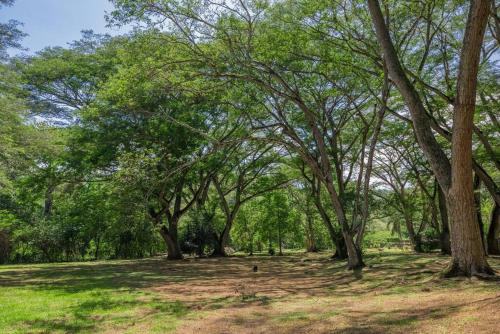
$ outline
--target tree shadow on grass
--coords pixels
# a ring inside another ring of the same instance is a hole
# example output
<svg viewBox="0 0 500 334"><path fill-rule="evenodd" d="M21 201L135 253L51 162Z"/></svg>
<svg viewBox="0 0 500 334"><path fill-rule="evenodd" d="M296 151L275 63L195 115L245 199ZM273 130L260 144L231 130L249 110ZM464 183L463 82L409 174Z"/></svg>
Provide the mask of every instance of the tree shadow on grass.
<svg viewBox="0 0 500 334"><path fill-rule="evenodd" d="M313 333L317 334L322 333L348 334L357 333L420 333L419 326L422 322L427 320L436 321L451 318L473 306L479 309L494 307L500 300L500 296L453 304L437 304L426 306L416 307L408 305L388 310L379 310L375 308L339 310L335 312L325 312L326 316L313 310L304 309L300 311L282 311L276 314L255 313L251 316L243 317L237 313L224 317L216 317L205 320L203 324L206 333L232 332L237 333L258 333L277 332L282 334ZM482 323L488 328L495 328L494 319ZM182 333L191 333L193 326L180 331Z"/></svg>
<svg viewBox="0 0 500 334"><path fill-rule="evenodd" d="M383 329L383 332L387 332L397 330L401 332L405 332L404 328L416 327L421 322L429 319L436 320L450 318L459 312L472 306L476 306L481 308L494 307L500 302L500 296L496 296L473 301L444 305L435 305L417 308L413 307L401 308L389 311L363 312L354 313L350 318L350 322L354 324L365 324L368 328ZM349 331L344 332L348 333ZM354 331L349 332L353 333Z"/></svg>
<svg viewBox="0 0 500 334"><path fill-rule="evenodd" d="M363 293L379 289L403 285L412 285L427 284L422 279L439 273L448 258L433 255L385 253L381 255L371 254L365 256L368 267L363 270L346 271L344 262L324 262L321 257L304 263L298 256L243 258L239 257L223 258L211 258L170 262L160 258L132 261L84 263L72 263L65 265L15 268L5 271L0 271L0 287L24 287L32 289L54 291L64 293L77 293L92 290L117 290L132 291L153 288L157 288L165 292L182 296L196 296L200 291L208 293L212 290L221 293L234 292L235 285L243 282L248 285L259 285L262 294L310 294L314 295L331 292L340 288L348 288L352 293L356 293L352 285L357 282L362 285ZM258 264L259 272L252 273L253 264Z"/></svg>
<svg viewBox="0 0 500 334"><path fill-rule="evenodd" d="M439 281L429 283L429 278L440 271L449 258L442 256L419 254L385 253L381 254L367 254L365 258L368 266L362 271L346 271L344 261L325 261L325 255L320 255L305 262L298 256L270 257L243 257L192 259L172 262L159 258L131 261L119 261L12 267L0 271L0 286L53 292L57 295L78 293L91 291L96 293L95 300L90 301L84 300L68 310L68 316L52 320L42 319L26 322L29 327L45 332L62 331L73 333L91 331L106 322L128 323L157 313L181 318L190 312L201 310L215 311L227 308L267 307L271 303L290 298L299 298L315 296L335 297L368 296L373 292L385 295L400 295L418 291L429 286L433 289L449 288L457 285L456 281ZM409 325L425 316L442 316L436 311L421 315L410 310L402 310L401 312L364 314L368 321L360 319L354 321L350 333L376 333L381 328L390 328L400 325ZM134 320L119 314L121 310L146 309L142 315L134 315ZM241 285L250 290L251 299L238 298L237 288ZM108 297L112 294L117 295L128 294L130 299L116 301ZM148 299L139 298L145 291L152 294ZM97 316L96 311L112 315L106 316ZM252 270L254 265L258 265L258 273ZM450 313L443 313L443 317Z"/></svg>
<svg viewBox="0 0 500 334"><path fill-rule="evenodd" d="M51 333L56 331L60 331L66 333L98 332L100 328L113 327L124 329L146 320L153 315L161 316L164 320L182 318L187 315L191 311L184 303L177 301L167 301L156 298L149 300L111 301L105 297L92 300L85 301L68 309L67 313L64 317L60 317L52 319L38 319L24 322L25 327L30 328L30 332L36 332Z"/></svg>
<svg viewBox="0 0 500 334"><path fill-rule="evenodd" d="M24 324L31 329L26 333L34 332L51 333L55 332L74 333L79 333L85 331L90 331L95 328L95 324L91 323L75 323L69 320L61 319L50 320L38 319L39 320L28 321Z"/></svg>

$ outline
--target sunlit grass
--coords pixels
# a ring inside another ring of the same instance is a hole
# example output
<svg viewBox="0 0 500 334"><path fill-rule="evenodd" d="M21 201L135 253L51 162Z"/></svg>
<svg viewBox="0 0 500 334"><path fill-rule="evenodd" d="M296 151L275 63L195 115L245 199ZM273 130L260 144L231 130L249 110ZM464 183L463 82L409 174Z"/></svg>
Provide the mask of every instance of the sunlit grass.
<svg viewBox="0 0 500 334"><path fill-rule="evenodd" d="M287 334L305 326L337 326L339 331L358 330L377 330L388 333L397 328L405 328L410 332L423 325L437 332L452 326L468 328L485 322L479 309L482 304L491 305L486 310L497 307L500 283L471 280L441 280L437 274L449 259L436 254L413 254L392 249L381 252L370 250L365 252L366 269L355 273L345 270L345 262L331 261L328 253L312 254L293 253L283 257L256 256L248 258L238 256L226 259L188 259L184 261L169 262L161 258L130 261L102 261L98 262L0 266L0 333L99 333L103 332L132 333L169 333L187 325L205 326L205 322L216 323L220 319L231 326L229 332L235 332L252 324L261 324L266 331L277 327ZM500 262L492 258L490 262L498 271ZM256 262L260 270L254 274L251 269ZM215 328L207 329L207 333L218 332ZM465 303L466 299L473 300L470 304ZM414 302L418 307L407 305Z"/></svg>

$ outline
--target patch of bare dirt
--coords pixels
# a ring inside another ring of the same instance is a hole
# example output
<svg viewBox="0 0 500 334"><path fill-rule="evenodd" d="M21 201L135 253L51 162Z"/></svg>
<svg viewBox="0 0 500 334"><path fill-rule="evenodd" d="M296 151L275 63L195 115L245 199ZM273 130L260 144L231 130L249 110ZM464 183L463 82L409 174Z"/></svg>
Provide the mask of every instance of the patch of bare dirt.
<svg viewBox="0 0 500 334"><path fill-rule="evenodd" d="M498 282L490 282L463 280L450 281L437 279L437 275L448 259L434 255L414 256L410 255L388 258L374 258L371 266L362 271L353 273L344 269L343 263L329 261L324 254L303 261L300 257L274 257L226 258L191 260L168 264L170 268L166 284L157 284L151 289L169 300L178 300L185 303L194 311L199 311L200 315L184 322L175 332L182 333L394 333L494 333L500 326L500 290ZM493 265L498 268L500 261L493 259ZM255 264L260 269L255 273L251 270Z"/></svg>

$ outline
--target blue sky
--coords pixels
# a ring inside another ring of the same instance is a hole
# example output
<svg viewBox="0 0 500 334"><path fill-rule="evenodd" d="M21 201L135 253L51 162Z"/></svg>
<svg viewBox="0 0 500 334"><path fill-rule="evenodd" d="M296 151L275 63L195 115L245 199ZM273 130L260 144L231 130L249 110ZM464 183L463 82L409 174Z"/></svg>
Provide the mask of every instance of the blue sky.
<svg viewBox="0 0 500 334"><path fill-rule="evenodd" d="M79 39L81 35L80 31L84 29L91 29L98 33L109 33L114 35L126 32L126 27L119 30L116 28L107 28L104 16L106 11L110 11L113 7L107 0L16 0L12 7L4 7L0 9L0 22L4 22L10 19L16 19L24 24L23 31L30 34L22 40L22 45L30 50L26 52L31 54L42 49L47 46L66 46L68 42ZM9 50L11 55L21 53L17 50Z"/></svg>

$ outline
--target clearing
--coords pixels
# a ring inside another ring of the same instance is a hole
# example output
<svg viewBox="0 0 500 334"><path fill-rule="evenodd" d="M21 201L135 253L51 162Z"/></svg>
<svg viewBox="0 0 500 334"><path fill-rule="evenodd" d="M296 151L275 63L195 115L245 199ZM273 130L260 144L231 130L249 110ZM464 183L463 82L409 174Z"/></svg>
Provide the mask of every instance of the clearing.
<svg viewBox="0 0 500 334"><path fill-rule="evenodd" d="M499 281L463 280L441 280L436 276L448 261L447 257L434 254L412 254L395 251L386 251L366 254L367 267L361 272L347 272L344 262L330 260L327 253L266 256L190 259L170 263L162 258L135 260L0 266L0 333L253 333L492 333L500 327L500 285ZM489 261L496 271L500 271L500 258L491 257ZM253 272L253 265L258 265L258 272Z"/></svg>

